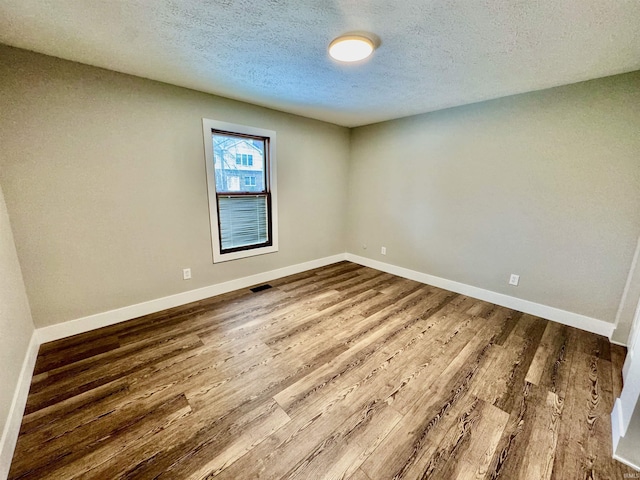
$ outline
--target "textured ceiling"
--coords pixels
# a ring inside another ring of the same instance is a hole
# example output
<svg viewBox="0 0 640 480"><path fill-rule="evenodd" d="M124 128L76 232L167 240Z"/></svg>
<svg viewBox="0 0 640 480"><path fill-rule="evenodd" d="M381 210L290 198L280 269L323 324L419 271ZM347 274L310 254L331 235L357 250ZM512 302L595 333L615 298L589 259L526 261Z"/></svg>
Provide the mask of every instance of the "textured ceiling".
<svg viewBox="0 0 640 480"><path fill-rule="evenodd" d="M361 125L493 98L640 69L640 0L215 0L0 0L0 42L42 53L220 95L347 126ZM352 31L368 31L378 35L381 45L370 59L357 65L339 64L328 57L327 46L334 37Z"/></svg>

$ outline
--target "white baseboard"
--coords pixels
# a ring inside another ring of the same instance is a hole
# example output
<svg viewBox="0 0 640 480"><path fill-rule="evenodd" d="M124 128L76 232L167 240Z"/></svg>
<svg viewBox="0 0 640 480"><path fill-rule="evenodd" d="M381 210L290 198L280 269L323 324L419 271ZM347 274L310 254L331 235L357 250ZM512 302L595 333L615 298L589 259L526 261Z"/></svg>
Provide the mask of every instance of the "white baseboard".
<svg viewBox="0 0 640 480"><path fill-rule="evenodd" d="M450 280L356 255L347 252L346 260L399 276L475 298L509 308L584 330L610 338L615 324L586 316L518 298Z"/></svg>
<svg viewBox="0 0 640 480"><path fill-rule="evenodd" d="M612 439L613 452L614 456L620 439L623 435L624 430L624 426L622 416L620 398L616 398L613 409L611 413Z"/></svg>
<svg viewBox="0 0 640 480"><path fill-rule="evenodd" d="M0 440L0 479L7 479L12 459L19 433L30 387L39 347L38 337L36 331L34 331L27 349L18 380L7 419Z"/></svg>
<svg viewBox="0 0 640 480"><path fill-rule="evenodd" d="M638 471L640 471L640 466L616 454L613 454L613 458L629 467L630 467Z"/></svg>
<svg viewBox="0 0 640 480"><path fill-rule="evenodd" d="M345 260L345 253L336 255L294 265L249 276L225 282L124 307L96 314L37 329L39 342L46 343L111 325L142 316L236 290L321 267Z"/></svg>
<svg viewBox="0 0 640 480"><path fill-rule="evenodd" d="M612 334L614 327L612 323L480 288L356 255L348 253L323 258L217 284L96 314L37 329L40 344L60 339L167 309L268 281L346 260L379 270L493 303L608 337Z"/></svg>

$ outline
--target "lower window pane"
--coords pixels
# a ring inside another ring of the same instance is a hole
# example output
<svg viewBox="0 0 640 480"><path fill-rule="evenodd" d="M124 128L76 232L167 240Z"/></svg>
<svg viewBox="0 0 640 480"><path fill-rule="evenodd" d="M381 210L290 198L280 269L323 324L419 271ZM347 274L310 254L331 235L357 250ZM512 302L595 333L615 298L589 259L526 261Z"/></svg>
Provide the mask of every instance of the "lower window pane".
<svg viewBox="0 0 640 480"><path fill-rule="evenodd" d="M220 196L218 200L221 241L221 250L225 250L267 243L268 239L267 197L263 196L224 197Z"/></svg>

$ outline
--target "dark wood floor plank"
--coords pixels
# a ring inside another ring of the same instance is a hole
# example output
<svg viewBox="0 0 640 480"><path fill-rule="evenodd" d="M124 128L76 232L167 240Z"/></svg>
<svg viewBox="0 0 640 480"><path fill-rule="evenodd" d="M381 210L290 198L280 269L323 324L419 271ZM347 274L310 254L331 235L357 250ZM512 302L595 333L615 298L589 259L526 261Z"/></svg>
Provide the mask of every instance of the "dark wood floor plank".
<svg viewBox="0 0 640 480"><path fill-rule="evenodd" d="M174 334L167 336L160 335L152 337L143 342L121 347L80 360L47 372L46 376L41 376L33 380L30 394L36 394L53 389L58 390L67 382L78 384L87 379L94 380L100 373L107 372L122 371L118 368L125 363L130 366L133 358L138 362L148 359L159 359L163 353L181 349L186 346L197 347L203 344L196 335L178 335Z"/></svg>
<svg viewBox="0 0 640 480"><path fill-rule="evenodd" d="M186 455L176 461L156 478L170 479L191 477L200 478L217 475L229 465L259 444L267 437L289 422L290 418L286 414L275 402L269 402L265 410L258 410L259 414L254 416L250 421L242 424L242 428L235 429L232 427L221 435L204 439Z"/></svg>
<svg viewBox="0 0 640 480"><path fill-rule="evenodd" d="M14 479L27 478L69 478L87 472L117 453L126 449L128 444L142 439L156 428L164 427L179 418L189 414L191 410L184 395L179 395L165 403L135 416L129 417L122 423L111 424L107 436L90 438L86 443L84 439L77 444L73 442L65 442L56 449L41 455L27 453L22 459L12 463L10 478ZM108 438L108 442L103 441Z"/></svg>
<svg viewBox="0 0 640 480"><path fill-rule="evenodd" d="M514 405L518 400L525 382L525 378L537 350L546 325L537 321L523 325L522 336L517 334L518 325L502 346L496 344L490 354L492 359L483 378L482 386L476 389L476 395L493 405L508 413L512 411ZM526 321L526 316L522 316L520 322Z"/></svg>
<svg viewBox="0 0 640 480"><path fill-rule="evenodd" d="M535 431L538 427L537 419L541 418L544 425L557 425L556 409L547 406L547 397L549 392L542 388L526 382L522 387L521 394L513 408L508 422L486 474L485 478L495 479L499 478L512 479L538 479L540 472L545 470L547 459L540 459L536 451L531 459L527 447L532 443ZM536 445L536 450L542 448L545 453L548 449L548 445Z"/></svg>
<svg viewBox="0 0 640 480"><path fill-rule="evenodd" d="M309 443L303 444L295 443L294 439L303 434L308 425L313 424L315 433L327 429L327 438L332 438L331 429L341 428L344 422L341 417L348 411L352 411L359 406L366 411L378 411L372 405L386 406L391 403L391 397L402 392L402 387L407 384L406 379L401 378L393 371L387 368L387 361L381 356L382 363L375 367L375 362L360 374L360 378L353 383L345 382L342 389L329 398L325 397L318 399L311 405L296 413L291 424L251 452L227 471L222 472L223 478L235 478L243 471L250 477L259 473L252 470L254 465L259 465L261 470L267 469L275 478L286 473L287 460L279 455L289 455L307 458L324 449L327 445L322 440L322 435L318 435L318 442L313 448L309 448ZM376 400L369 404L373 394ZM296 447L291 446L292 441Z"/></svg>
<svg viewBox="0 0 640 480"><path fill-rule="evenodd" d="M193 336L158 342L153 348L150 347L141 352L136 351L134 355L123 357L112 363L99 366L94 369L85 369L82 373L76 372L62 372L59 377L49 376L43 388L38 388L40 384L33 385L27 401L25 413L28 414L116 380L165 358L179 354L188 349L197 348L203 344L198 337ZM53 381L54 377L57 381Z"/></svg>
<svg viewBox="0 0 640 480"><path fill-rule="evenodd" d="M450 458L446 459L440 471L442 478L466 480L467 479L481 479L485 477L490 466L503 433L509 419L509 414L483 401L482 406L483 412L480 416L477 428L472 431L468 447Z"/></svg>
<svg viewBox="0 0 640 480"><path fill-rule="evenodd" d="M113 417L121 413L120 408L128 404L144 410L144 404L140 403L131 404L130 393L127 382L117 381L70 399L74 401L73 406L67 404L31 423L23 423L19 440L21 450L25 452L40 452L64 443L70 443L77 444L82 438L82 431L89 430L93 432L97 431L96 425L106 422L111 426Z"/></svg>
<svg viewBox="0 0 640 480"><path fill-rule="evenodd" d="M128 393L128 382L124 379L119 379L54 404L29 414L24 415L21 426L19 441L25 436L35 433L46 431L53 425L72 417L77 417L84 418L86 412L89 412L90 417L95 407L99 408L110 403L114 398L126 397ZM64 428L62 424L56 426Z"/></svg>
<svg viewBox="0 0 640 480"><path fill-rule="evenodd" d="M546 328L538 349L532 363L526 376L526 381L536 385L542 386L561 397L565 396L569 378L571 364L570 335L570 328L553 322L549 322Z"/></svg>
<svg viewBox="0 0 640 480"><path fill-rule="evenodd" d="M224 306L242 299L250 297L253 294L248 290L239 290L223 294L158 312L140 317L134 319L69 337L53 342L49 342L40 346L39 355L45 355L53 351L68 348L87 343L106 337L130 331L137 328L148 328L149 326L158 322L170 321L174 316L187 316L191 314L197 314L206 311L210 312L219 306Z"/></svg>
<svg viewBox="0 0 640 480"><path fill-rule="evenodd" d="M491 313L495 315L500 315L504 316L505 326L501 333L501 335L496 338L496 345L504 345L504 343L518 323L523 314L522 312L519 312L502 308L500 308L496 311Z"/></svg>
<svg viewBox="0 0 640 480"><path fill-rule="evenodd" d="M289 303L269 313L248 318L241 313L233 318L231 323L223 324L213 321L209 327L197 329L197 334L204 343L221 346L238 342L266 335L274 335L276 331L284 331L306 321L310 315L318 314L317 303L338 295L336 291L330 290L307 296L296 305Z"/></svg>
<svg viewBox="0 0 640 480"><path fill-rule="evenodd" d="M399 321L389 322L384 320L390 315L389 311L383 311L371 317L378 328L372 329L369 322L363 326L369 334L363 336L356 334L359 340L332 363L308 376L276 395L276 399L288 413L292 414L312 403L322 396L327 397L340 391L345 384L357 383L375 371L385 368L393 362L395 358L412 347L416 350L425 350L429 346L423 342L419 344L416 339L425 337L411 328L406 328L408 323L412 327L417 324L416 317L410 313L406 316L402 317L405 321L399 320L402 313L401 307L392 313ZM444 305L444 297L424 298L419 311L432 309L438 305ZM354 336L353 329L345 340L348 344ZM438 339L434 335L433 342Z"/></svg>
<svg viewBox="0 0 640 480"><path fill-rule="evenodd" d="M273 400L262 397L246 401L232 409L223 410L216 406L211 406L193 413L189 418L176 422L161 432L156 432L144 441L131 446L127 451L127 455L114 458L106 467L113 472L122 472L117 475L126 478L157 478L168 472L189 467L195 470L203 466L203 461L191 461L202 450L221 452L245 431L251 431L253 425L267 425L270 420L285 421L280 408Z"/></svg>
<svg viewBox="0 0 640 480"><path fill-rule="evenodd" d="M365 460L400 420L402 416L390 407L388 403L381 401L375 401L365 405L358 411L345 419L324 441L320 443L309 453L297 461L283 477L291 479L328 478L346 478L356 471Z"/></svg>
<svg viewBox="0 0 640 480"><path fill-rule="evenodd" d="M625 349L610 345L606 338L349 262L341 262L269 282L272 288L255 293L245 288L41 346L10 474L10 479L219 478L387 480L391 478L476 479L621 478L632 470L610 458L610 409L620 390Z"/></svg>
<svg viewBox="0 0 640 480"><path fill-rule="evenodd" d="M613 406L612 366L610 361L601 359L600 340L597 336L576 330L571 332L577 351L572 364L569 386L565 400L565 414L560 425L559 452L555 460L554 471L554 478L566 478L567 474L575 478L596 478L600 475L604 478L614 478L614 472L620 467L611 458L611 439L610 412Z"/></svg>
<svg viewBox="0 0 640 480"><path fill-rule="evenodd" d="M226 308L219 308L201 311L196 314L177 315L165 322L158 321L147 326L143 325L126 332L121 332L118 336L120 343L124 345L143 341L150 337L164 335L170 336L177 334L201 334L214 326L217 330L228 330L236 326L242 326L256 317L260 319L278 309L285 309L288 305L292 308L296 302L287 294L277 289L272 289L249 296L242 302Z"/></svg>
<svg viewBox="0 0 640 480"><path fill-rule="evenodd" d="M287 344L295 340L298 335L307 335L309 330L311 330L315 327L322 328L333 327L337 326L337 322L343 323L348 321L350 318L359 316L359 308L362 304L366 304L370 299L378 295L378 293L373 291L367 291L353 297L339 297L334 300L333 306L329 307L322 306L321 310L310 314L300 320L293 325L283 325L279 328L272 329L272 333L268 334L264 333L260 335L264 342L268 345L272 347L279 343L283 343Z"/></svg>
<svg viewBox="0 0 640 480"><path fill-rule="evenodd" d="M482 332L472 339L420 397L415 399L412 407L394 429L362 466L363 471L372 478L412 478L409 473L424 466L429 459L423 456L434 443L435 432L442 420L451 410L455 411L468 395L483 363L487 361L487 352L492 344ZM446 432L441 426L437 437L436 444Z"/></svg>
<svg viewBox="0 0 640 480"><path fill-rule="evenodd" d="M399 415L373 391L371 385L361 388L357 384L347 389L332 402L317 402L314 415L300 414L294 416L290 422L233 464L220 473L220 477L229 479L244 478L278 478L303 474L308 464L318 465L313 461L317 457L326 458L322 453L335 451L336 446L352 434L362 439L358 434L363 432L367 426L376 423L374 432L368 432L373 437L383 436L384 426L395 423ZM337 464L332 468L341 468Z"/></svg>
<svg viewBox="0 0 640 480"><path fill-rule="evenodd" d="M422 462L416 462L412 470L407 471L406 478L418 478L440 479L444 480L466 476L466 466L463 459L476 465L477 471L486 468L487 459L493 457L497 443L496 439L502 432L509 417L506 413L472 395L468 395L465 400L460 402L459 408L452 410L450 414L451 422L442 421L442 426L451 424L438 443L424 452Z"/></svg>
<svg viewBox="0 0 640 480"><path fill-rule="evenodd" d="M115 336L107 336L109 337L100 338L91 342L87 342L64 349L55 350L48 353L39 355L34 370L34 375L38 375L45 372L73 363L86 358L90 358L103 353L116 349L120 347L119 339Z"/></svg>

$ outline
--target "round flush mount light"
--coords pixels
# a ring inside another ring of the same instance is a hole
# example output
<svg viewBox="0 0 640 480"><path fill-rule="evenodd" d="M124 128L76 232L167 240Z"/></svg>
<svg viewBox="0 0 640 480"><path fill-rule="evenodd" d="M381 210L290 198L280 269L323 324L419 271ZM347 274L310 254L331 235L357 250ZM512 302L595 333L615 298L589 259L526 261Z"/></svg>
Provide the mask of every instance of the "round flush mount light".
<svg viewBox="0 0 640 480"><path fill-rule="evenodd" d="M370 39L364 36L358 35L343 35L333 40L329 46L329 55L336 60L343 62L354 62L362 60L370 56L373 52L375 48L374 42Z"/></svg>

